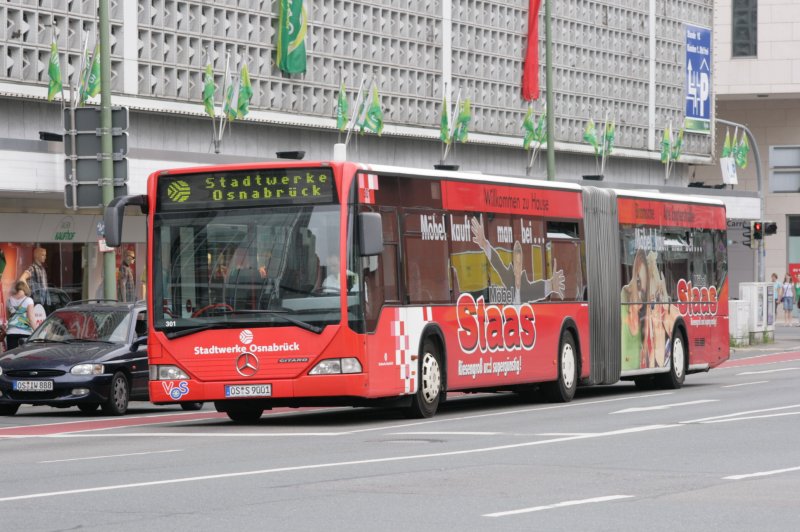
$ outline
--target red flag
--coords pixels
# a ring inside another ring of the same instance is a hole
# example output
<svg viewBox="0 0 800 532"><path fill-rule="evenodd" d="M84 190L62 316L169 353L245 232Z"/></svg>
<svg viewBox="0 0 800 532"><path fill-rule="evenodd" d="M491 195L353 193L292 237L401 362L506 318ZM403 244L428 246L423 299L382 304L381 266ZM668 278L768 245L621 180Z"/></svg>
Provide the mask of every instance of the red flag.
<svg viewBox="0 0 800 532"><path fill-rule="evenodd" d="M529 0L528 34L527 39L527 48L523 67L522 88L522 95L523 99L530 101L538 99L539 95L539 38L538 31L539 11L541 0Z"/></svg>

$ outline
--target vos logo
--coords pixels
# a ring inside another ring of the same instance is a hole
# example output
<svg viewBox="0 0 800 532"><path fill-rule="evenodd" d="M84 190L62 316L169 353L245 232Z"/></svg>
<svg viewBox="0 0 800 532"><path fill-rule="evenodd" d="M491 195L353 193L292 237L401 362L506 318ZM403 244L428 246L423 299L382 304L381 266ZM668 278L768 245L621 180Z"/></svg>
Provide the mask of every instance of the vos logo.
<svg viewBox="0 0 800 532"><path fill-rule="evenodd" d="M476 301L471 294L462 294L457 301L458 340L463 352L471 353L477 350L484 352L492 352L504 350L531 349L535 346L536 337L535 316L533 308L530 304L499 306L486 304L482 295Z"/></svg>
<svg viewBox="0 0 800 532"><path fill-rule="evenodd" d="M189 383L185 381L179 382L177 386L172 382L167 382L162 382L162 386L165 392L174 400L178 400L189 392Z"/></svg>

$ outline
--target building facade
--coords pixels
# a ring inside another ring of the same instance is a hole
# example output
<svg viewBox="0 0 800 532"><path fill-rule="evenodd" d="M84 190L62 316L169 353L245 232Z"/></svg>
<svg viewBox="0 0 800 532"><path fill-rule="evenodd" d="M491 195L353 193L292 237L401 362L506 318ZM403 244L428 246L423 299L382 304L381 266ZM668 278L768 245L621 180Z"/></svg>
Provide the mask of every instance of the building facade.
<svg viewBox="0 0 800 532"><path fill-rule="evenodd" d="M467 142L453 145L446 162L470 171L525 176L529 154L522 149L523 120L529 104L521 99L521 79L528 36L528 0L403 0L328 2L307 0L306 73L284 75L274 63L278 3L271 0L111 0L111 102L130 109L128 192L143 193L148 173L167 167L271 159L277 151L304 150L308 159L328 159L343 136L336 128L336 102L340 84L346 86L352 110L360 87L378 88L386 125L382 135L355 135L348 148L348 159L428 168L442 160L439 123L442 100L471 99L473 116ZM711 28L715 8L710 0L565 0L554 2L552 16L556 179L569 181L598 173L598 157L582 137L587 121L615 124L614 151L605 168L605 180L654 189L666 183L659 148L664 128L682 125L686 100L686 25ZM0 247L7 256L2 278L4 294L32 257L35 246L46 247L51 284L74 298L96 297L102 285L98 225L100 209L69 210L64 203L65 176L64 145L40 139L40 132L63 133L61 96L46 102L51 41L57 41L65 87L76 85L84 48L93 49L97 36L97 0L15 0L0 5L0 103ZM248 65L253 91L249 115L232 123L215 154L211 121L202 106L203 70L210 63L217 87L216 102L219 113L227 70ZM691 169L712 163L714 129L710 134L686 133L681 156L666 184L681 187L689 183ZM144 223L126 223L126 246L144 257ZM545 86L544 12L539 14L539 67L542 92ZM542 178L546 173L543 154L534 163L529 175ZM544 110L544 91L532 109L538 117ZM136 273L141 285L145 275L140 262Z"/></svg>

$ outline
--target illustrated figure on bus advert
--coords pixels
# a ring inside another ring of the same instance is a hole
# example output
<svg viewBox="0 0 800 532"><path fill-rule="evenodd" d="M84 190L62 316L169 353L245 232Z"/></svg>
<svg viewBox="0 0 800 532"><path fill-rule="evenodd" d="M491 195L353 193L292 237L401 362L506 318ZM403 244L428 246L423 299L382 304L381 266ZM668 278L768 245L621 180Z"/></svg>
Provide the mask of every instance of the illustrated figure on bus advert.
<svg viewBox="0 0 800 532"><path fill-rule="evenodd" d="M508 290L513 290L512 299L513 304L518 304L539 301L554 293L563 300L565 285L565 278L563 270L557 270L554 260L554 273L550 279L530 280L526 271L523 267L523 253L521 244L518 240L514 242L512 260L509 266L505 264L497 251L486 238L482 219L473 217L471 221L473 240L485 253L492 267L499 277L504 288Z"/></svg>

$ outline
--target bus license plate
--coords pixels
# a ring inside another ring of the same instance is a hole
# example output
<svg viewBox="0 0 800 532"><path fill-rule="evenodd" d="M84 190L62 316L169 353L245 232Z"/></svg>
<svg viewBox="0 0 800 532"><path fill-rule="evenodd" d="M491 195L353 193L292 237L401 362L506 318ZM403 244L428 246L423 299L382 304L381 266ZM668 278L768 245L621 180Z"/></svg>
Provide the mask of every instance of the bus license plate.
<svg viewBox="0 0 800 532"><path fill-rule="evenodd" d="M271 384L254 384L250 385L225 385L225 397L267 397L271 396Z"/></svg>
<svg viewBox="0 0 800 532"><path fill-rule="evenodd" d="M13 389L17 391L28 392L44 392L53 390L53 381L49 380L24 380L20 381L14 381L13 385Z"/></svg>

